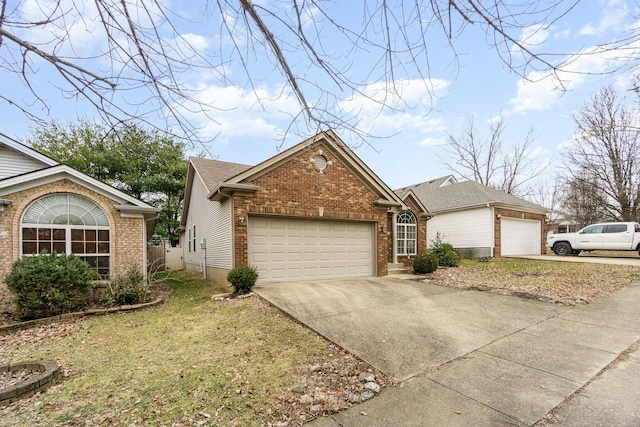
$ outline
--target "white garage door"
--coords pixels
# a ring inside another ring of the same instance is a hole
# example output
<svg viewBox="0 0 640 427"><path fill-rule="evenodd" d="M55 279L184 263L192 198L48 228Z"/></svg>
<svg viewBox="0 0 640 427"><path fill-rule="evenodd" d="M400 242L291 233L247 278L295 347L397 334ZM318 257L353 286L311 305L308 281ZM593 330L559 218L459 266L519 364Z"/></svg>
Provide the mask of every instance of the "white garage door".
<svg viewBox="0 0 640 427"><path fill-rule="evenodd" d="M248 238L249 264L257 267L260 283L269 282L326 279L349 277L369 277L374 275L374 249L373 224L362 222L319 221L251 216L248 222Z"/></svg>
<svg viewBox="0 0 640 427"><path fill-rule="evenodd" d="M541 253L541 226L540 221L527 220L508 218L501 218L501 256L514 255L528 255Z"/></svg>

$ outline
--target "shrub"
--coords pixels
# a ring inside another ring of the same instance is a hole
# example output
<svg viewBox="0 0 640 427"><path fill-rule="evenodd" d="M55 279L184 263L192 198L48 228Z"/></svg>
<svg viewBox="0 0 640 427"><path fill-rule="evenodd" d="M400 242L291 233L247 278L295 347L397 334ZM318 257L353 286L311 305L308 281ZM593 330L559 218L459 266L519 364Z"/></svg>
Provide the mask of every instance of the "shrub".
<svg viewBox="0 0 640 427"><path fill-rule="evenodd" d="M235 293L241 294L248 293L255 284L259 276L257 272L255 267L247 266L243 266L232 269L228 274L227 277L228 282L235 287Z"/></svg>
<svg viewBox="0 0 640 427"><path fill-rule="evenodd" d="M5 278L8 289L16 296L17 317L23 319L29 319L54 316L63 313L75 311L85 306L92 287L92 280L97 279L97 272L79 258L73 255L63 255L59 256L54 252L50 254L43 253L37 256L26 256L19 260L15 261L10 272Z"/></svg>
<svg viewBox="0 0 640 427"><path fill-rule="evenodd" d="M437 270L438 266L438 257L434 254L423 253L415 256L413 260L413 269L416 274L420 274L431 273Z"/></svg>
<svg viewBox="0 0 640 427"><path fill-rule="evenodd" d="M460 262L460 257L455 251L452 245L448 243L444 243L442 239L442 235L438 232L429 249L429 253L435 254L438 258L439 264L440 266L453 267L458 266Z"/></svg>
<svg viewBox="0 0 640 427"><path fill-rule="evenodd" d="M137 266L131 266L125 273L113 276L108 284L109 292L104 298L109 304L116 305L127 305L145 302L148 288L148 283L145 277L141 271Z"/></svg>

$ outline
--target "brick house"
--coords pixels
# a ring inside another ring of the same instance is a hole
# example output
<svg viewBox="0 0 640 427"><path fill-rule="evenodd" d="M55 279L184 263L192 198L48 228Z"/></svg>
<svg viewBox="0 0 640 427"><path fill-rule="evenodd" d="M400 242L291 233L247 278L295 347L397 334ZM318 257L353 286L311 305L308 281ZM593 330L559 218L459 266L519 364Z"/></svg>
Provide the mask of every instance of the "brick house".
<svg viewBox="0 0 640 427"><path fill-rule="evenodd" d="M409 191L413 192L433 216L429 221L426 233L426 239L429 245L439 232L445 242L451 243L459 254L467 258L494 257L513 255L525 255L546 253L545 240L547 232L547 214L549 210L539 205L496 189L488 187L473 181L457 182L452 175L442 177L396 190L397 194L402 195Z"/></svg>
<svg viewBox="0 0 640 427"><path fill-rule="evenodd" d="M5 136L0 133L0 254L0 307L11 300L4 279L14 261L25 255L37 254L43 251L76 254L98 271L101 276L107 278L134 265L146 267L146 249L147 233L151 231L159 210L73 169Z"/></svg>
<svg viewBox="0 0 640 427"><path fill-rule="evenodd" d="M418 198L409 190L399 197L331 131L325 131L255 166L190 157L186 182L184 204L181 220L181 244L186 268L203 270L212 281L222 286L226 285L226 275L231 268L248 264L257 267L260 276L259 283L354 277L384 276L400 262L426 248L426 220L428 213Z"/></svg>

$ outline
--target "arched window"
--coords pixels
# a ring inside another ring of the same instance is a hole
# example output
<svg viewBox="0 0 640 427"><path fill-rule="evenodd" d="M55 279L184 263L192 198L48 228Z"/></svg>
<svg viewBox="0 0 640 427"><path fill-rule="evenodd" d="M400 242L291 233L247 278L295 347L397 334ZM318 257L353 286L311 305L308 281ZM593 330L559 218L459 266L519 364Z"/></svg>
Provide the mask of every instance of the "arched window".
<svg viewBox="0 0 640 427"><path fill-rule="evenodd" d="M90 199L74 194L60 193L45 196L35 201L26 210L21 221L21 255L32 255L44 252L50 253L54 252L76 255L95 268L101 277L108 278L110 270L110 227L108 219L103 209Z"/></svg>
<svg viewBox="0 0 640 427"><path fill-rule="evenodd" d="M417 223L415 215L409 211L402 211L397 215L396 225L396 229L397 251L398 255L412 255L416 254L416 249Z"/></svg>

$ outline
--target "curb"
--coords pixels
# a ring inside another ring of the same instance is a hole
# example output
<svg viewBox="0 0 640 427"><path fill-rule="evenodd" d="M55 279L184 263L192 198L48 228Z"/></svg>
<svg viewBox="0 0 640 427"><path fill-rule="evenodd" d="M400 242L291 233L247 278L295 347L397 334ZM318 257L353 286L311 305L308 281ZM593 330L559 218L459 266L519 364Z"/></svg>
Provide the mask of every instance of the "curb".
<svg viewBox="0 0 640 427"><path fill-rule="evenodd" d="M84 311L63 314L51 317L36 319L4 326L0 326L0 335L4 335L21 330L27 329L38 326L45 325L57 322L78 319L87 316L98 316L111 314L121 312L125 312L137 310L155 306L161 304L164 300L161 298L157 298L156 300L146 303L130 305L126 305L115 307L100 309L91 309Z"/></svg>

